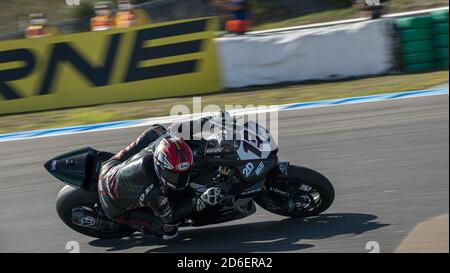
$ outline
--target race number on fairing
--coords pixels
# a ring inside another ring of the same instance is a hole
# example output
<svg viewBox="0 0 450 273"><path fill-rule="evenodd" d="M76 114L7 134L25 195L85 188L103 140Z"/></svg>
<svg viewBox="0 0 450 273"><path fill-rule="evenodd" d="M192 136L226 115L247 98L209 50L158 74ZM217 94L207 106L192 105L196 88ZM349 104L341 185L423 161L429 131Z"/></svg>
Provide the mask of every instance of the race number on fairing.
<svg viewBox="0 0 450 273"><path fill-rule="evenodd" d="M241 140L240 145L237 152L240 160L248 160L267 159L273 149L272 148L270 135L266 129L260 125L254 122L249 122L242 129L237 132L237 137Z"/></svg>

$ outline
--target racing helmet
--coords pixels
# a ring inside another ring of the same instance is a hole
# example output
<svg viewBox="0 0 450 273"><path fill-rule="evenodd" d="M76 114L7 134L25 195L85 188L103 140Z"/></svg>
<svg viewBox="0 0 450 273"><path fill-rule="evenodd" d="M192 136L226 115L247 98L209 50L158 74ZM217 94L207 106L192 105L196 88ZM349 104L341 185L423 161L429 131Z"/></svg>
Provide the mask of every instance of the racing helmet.
<svg viewBox="0 0 450 273"><path fill-rule="evenodd" d="M186 142L181 138L173 136L167 136L159 141L154 150L154 165L156 174L163 184L174 190L183 190L188 185L190 173L192 169L193 159L193 155L192 151Z"/></svg>

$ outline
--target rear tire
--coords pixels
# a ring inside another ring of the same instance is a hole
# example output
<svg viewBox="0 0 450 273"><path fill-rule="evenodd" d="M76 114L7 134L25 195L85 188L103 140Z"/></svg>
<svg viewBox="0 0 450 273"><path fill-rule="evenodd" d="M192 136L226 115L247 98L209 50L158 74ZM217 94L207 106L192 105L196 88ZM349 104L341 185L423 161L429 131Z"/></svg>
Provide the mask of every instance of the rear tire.
<svg viewBox="0 0 450 273"><path fill-rule="evenodd" d="M264 200L259 195L255 200L256 203L265 209L271 212L279 215L291 217L296 218L316 216L328 209L334 201L335 193L333 186L327 178L318 172L311 169L305 167L289 165L288 174L287 180L289 184L296 183L306 185L314 189L320 194L321 202L317 207L310 211L289 212L286 210L273 210L265 206Z"/></svg>
<svg viewBox="0 0 450 273"><path fill-rule="evenodd" d="M98 238L120 238L130 236L134 231L125 227L121 228L115 232L103 232L89 228L75 225L72 222L72 209L79 207L92 207L94 204L99 202L98 193L94 192L87 191L81 188L76 188L68 185L63 188L59 191L56 201L56 209L59 216L62 221L69 227L77 232L91 237Z"/></svg>

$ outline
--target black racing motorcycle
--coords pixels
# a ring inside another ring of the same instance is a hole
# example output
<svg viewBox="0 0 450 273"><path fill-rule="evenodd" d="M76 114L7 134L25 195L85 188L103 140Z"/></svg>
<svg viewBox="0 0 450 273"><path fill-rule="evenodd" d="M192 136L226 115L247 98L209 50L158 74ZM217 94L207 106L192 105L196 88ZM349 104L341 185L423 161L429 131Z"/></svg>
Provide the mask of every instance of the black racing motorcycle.
<svg viewBox="0 0 450 273"><path fill-rule="evenodd" d="M274 146L269 131L257 123L249 122L240 127L234 119L232 129L224 127L207 138L186 141L192 149L194 156L194 164L188 189L182 192L190 198L212 186L220 187L223 196L221 204L198 212L192 212L180 226L202 226L226 222L243 218L252 215L256 210L255 203L266 210L279 215L290 217L305 217L316 216L329 208L333 201L335 193L332 185L326 177L314 170L300 166L291 165L278 159L278 149ZM88 147L66 153L48 161L44 166L52 175L67 184L58 194L56 202L57 213L64 223L77 232L96 238L113 238L126 237L138 231L135 226L129 226L116 223L106 217L99 202L97 187L99 173L102 163L111 158L113 154ZM88 215L79 213L81 211L90 211Z"/></svg>

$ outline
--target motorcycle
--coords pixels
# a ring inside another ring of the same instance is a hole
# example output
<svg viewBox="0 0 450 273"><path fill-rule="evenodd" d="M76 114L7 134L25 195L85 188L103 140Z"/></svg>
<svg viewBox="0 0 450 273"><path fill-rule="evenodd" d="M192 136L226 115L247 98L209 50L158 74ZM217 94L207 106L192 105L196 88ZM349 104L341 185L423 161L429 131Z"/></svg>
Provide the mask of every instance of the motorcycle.
<svg viewBox="0 0 450 273"><path fill-rule="evenodd" d="M231 128L224 126L207 137L196 140L186 140L194 154L194 163L188 190L183 191L184 197L191 198L211 186L220 187L223 199L220 204L206 209L200 212L191 212L180 226L202 226L227 222L250 216L256 211L255 203L269 212L283 216L300 218L318 215L328 209L333 202L335 194L333 186L325 176L309 168L290 164L278 159L278 150L269 131L257 123L251 121L239 126L234 118ZM77 232L96 238L117 238L126 237L140 230L135 226L130 226L117 223L106 217L99 202L97 187L99 174L102 164L114 155L104 151L98 151L89 146L60 155L48 161L44 166L52 175L66 184L59 192L56 201L56 209L59 216L66 225ZM223 125L218 121L214 125Z"/></svg>

